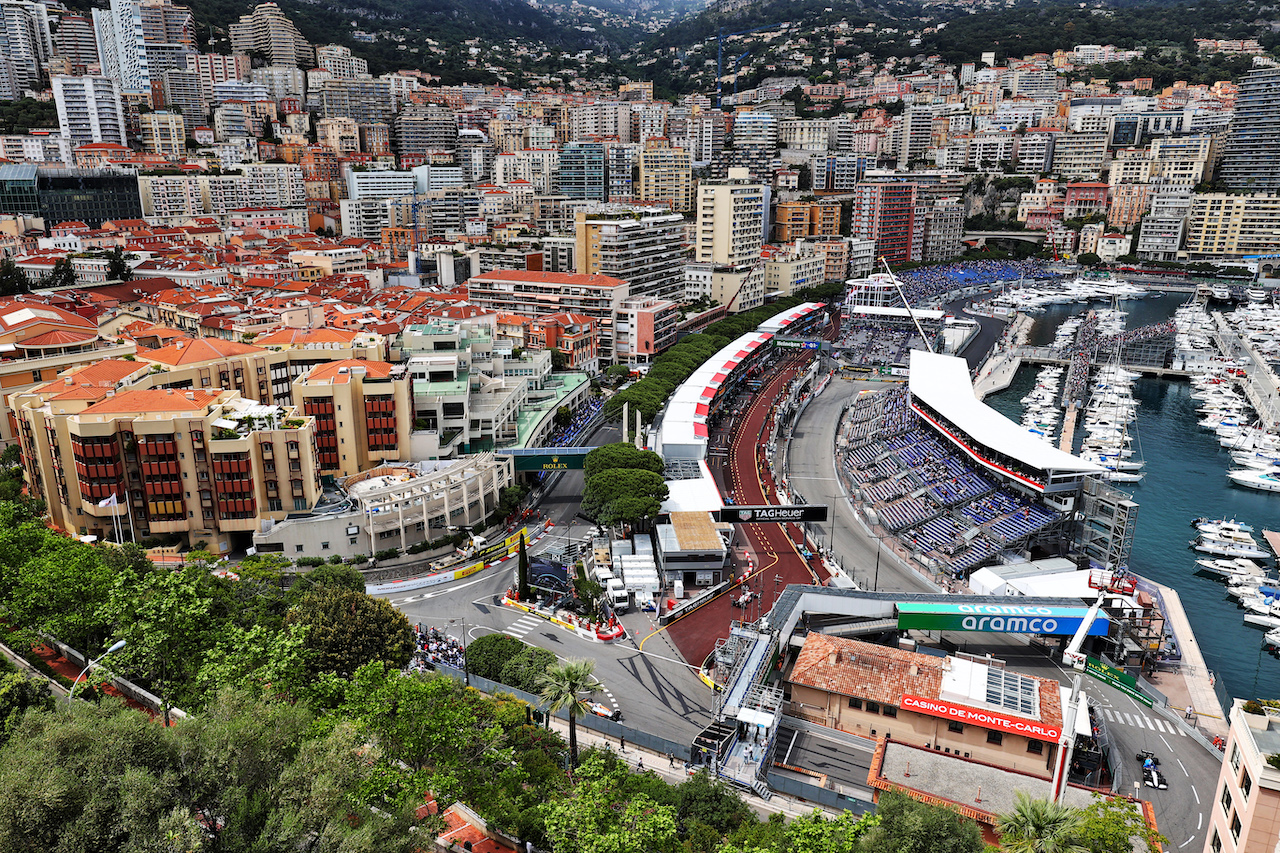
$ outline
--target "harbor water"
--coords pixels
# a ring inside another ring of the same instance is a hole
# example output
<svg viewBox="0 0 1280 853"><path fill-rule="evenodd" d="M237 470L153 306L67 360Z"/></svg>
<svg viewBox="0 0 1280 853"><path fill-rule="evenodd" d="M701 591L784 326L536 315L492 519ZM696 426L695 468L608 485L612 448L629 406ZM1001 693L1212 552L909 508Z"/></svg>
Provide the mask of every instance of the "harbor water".
<svg viewBox="0 0 1280 853"><path fill-rule="evenodd" d="M1212 433L1198 428L1197 401L1190 396L1191 386L1184 381L1141 378L1135 382L1133 393L1138 402L1135 443L1146 463L1143 482L1117 486L1131 492L1140 506L1130 566L1136 573L1178 590L1208 667L1219 677L1229 695L1240 697L1280 698L1280 661L1263 649L1263 630L1243 623L1244 612L1228 597L1222 584L1194 573L1196 557L1204 556L1187 547L1195 533L1189 521L1196 517L1234 518L1255 527L1260 542L1262 528L1280 529L1280 496L1233 487L1224 475L1233 462ZM1186 297L1173 295L1120 304L1128 313L1128 329L1167 320ZM985 402L1015 421L1021 420L1022 399L1035 384L1036 366L1023 366L1008 389L988 397ZM1049 344L1060 321L1083 309L1078 305L1050 306L1031 330L1031 344Z"/></svg>

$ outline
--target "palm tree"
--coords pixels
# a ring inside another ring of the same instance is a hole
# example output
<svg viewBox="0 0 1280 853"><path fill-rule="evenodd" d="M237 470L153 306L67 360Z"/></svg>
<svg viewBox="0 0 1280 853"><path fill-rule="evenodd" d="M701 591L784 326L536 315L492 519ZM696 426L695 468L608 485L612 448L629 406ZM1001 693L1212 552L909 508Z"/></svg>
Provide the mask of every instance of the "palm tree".
<svg viewBox="0 0 1280 853"><path fill-rule="evenodd" d="M1084 853L1088 849L1077 843L1076 837L1085 817L1080 809L1038 798L1033 798L1020 791L1016 795L1016 804L1011 811L998 816L996 828L1000 836L1001 848L1009 853Z"/></svg>
<svg viewBox="0 0 1280 853"><path fill-rule="evenodd" d="M567 707L569 714L569 741L572 765L576 767L578 763L578 755L576 735L576 719L588 713L588 701L600 687L593 674L595 662L589 659L575 659L549 668L537 681L541 697L546 701L551 714Z"/></svg>

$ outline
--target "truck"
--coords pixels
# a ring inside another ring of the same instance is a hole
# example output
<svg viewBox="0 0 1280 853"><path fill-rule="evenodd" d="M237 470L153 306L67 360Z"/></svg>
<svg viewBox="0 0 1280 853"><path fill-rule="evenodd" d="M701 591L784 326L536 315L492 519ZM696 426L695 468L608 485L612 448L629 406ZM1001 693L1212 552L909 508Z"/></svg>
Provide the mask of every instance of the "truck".
<svg viewBox="0 0 1280 853"><path fill-rule="evenodd" d="M611 578L607 581L606 590L606 594L610 605L616 614L626 612L629 606L629 595L622 581L616 578Z"/></svg>

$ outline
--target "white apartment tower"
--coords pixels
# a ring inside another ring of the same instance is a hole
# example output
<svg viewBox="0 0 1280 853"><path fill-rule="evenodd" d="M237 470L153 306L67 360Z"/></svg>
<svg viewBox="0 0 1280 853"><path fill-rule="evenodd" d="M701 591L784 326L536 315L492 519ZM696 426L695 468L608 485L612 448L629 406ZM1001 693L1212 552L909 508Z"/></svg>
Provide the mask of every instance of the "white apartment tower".
<svg viewBox="0 0 1280 853"><path fill-rule="evenodd" d="M101 142L127 144L125 122L119 85L114 79L104 76L59 76L52 77L52 86L62 135L70 139L74 145Z"/></svg>
<svg viewBox="0 0 1280 853"><path fill-rule="evenodd" d="M697 215L695 261L719 265L738 266L757 263L768 225L769 191L766 186L752 182L746 168L730 168L726 181L702 183L698 188L696 207Z"/></svg>
<svg viewBox="0 0 1280 853"><path fill-rule="evenodd" d="M48 61L54 51L46 5L22 0L4 0L0 5L0 62L4 67L0 72L6 79L0 82L0 97L11 100L21 98L25 89L40 87L42 65Z"/></svg>

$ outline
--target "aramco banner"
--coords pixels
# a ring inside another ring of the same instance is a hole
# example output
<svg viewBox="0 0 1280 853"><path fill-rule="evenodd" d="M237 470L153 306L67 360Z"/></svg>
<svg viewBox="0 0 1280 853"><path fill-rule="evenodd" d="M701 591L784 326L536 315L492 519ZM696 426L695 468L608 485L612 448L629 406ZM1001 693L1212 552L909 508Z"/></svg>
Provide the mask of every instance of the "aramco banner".
<svg viewBox="0 0 1280 853"><path fill-rule="evenodd" d="M897 605L899 629L907 629L1066 635L1074 635L1090 611L1085 607L1053 607L996 603L986 604L976 603L903 602ZM1099 614L1087 631L1089 636L1105 636L1109 633L1110 622L1107 616Z"/></svg>

